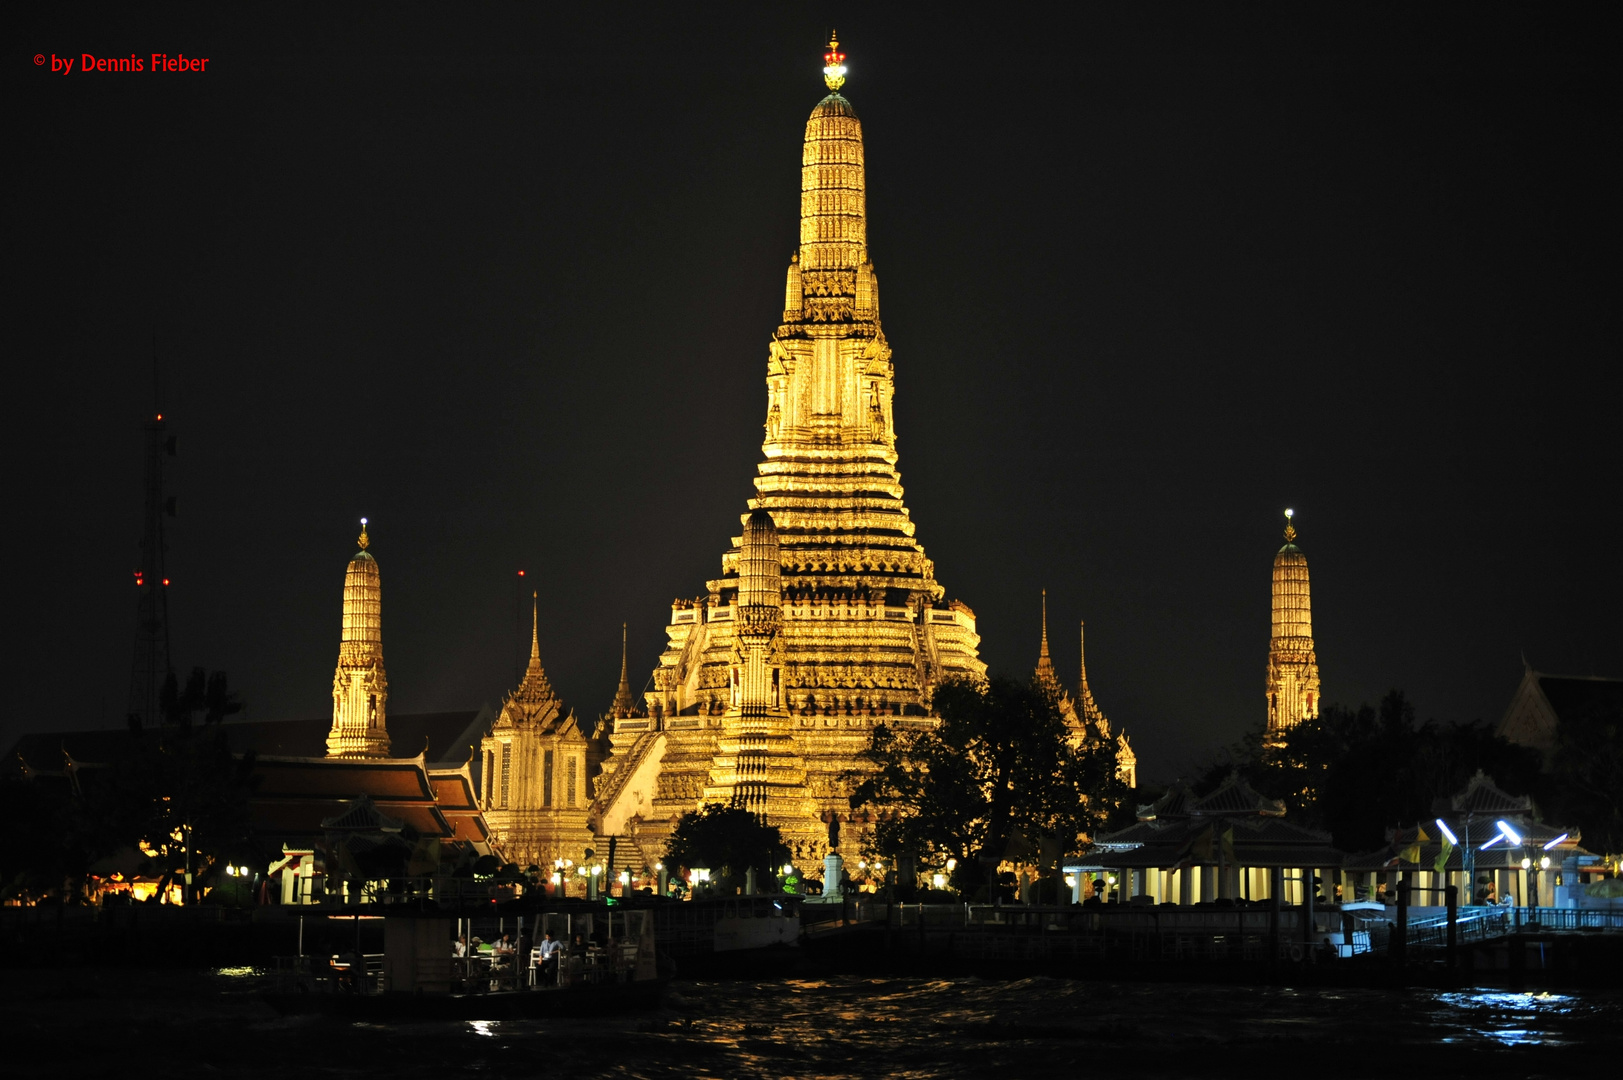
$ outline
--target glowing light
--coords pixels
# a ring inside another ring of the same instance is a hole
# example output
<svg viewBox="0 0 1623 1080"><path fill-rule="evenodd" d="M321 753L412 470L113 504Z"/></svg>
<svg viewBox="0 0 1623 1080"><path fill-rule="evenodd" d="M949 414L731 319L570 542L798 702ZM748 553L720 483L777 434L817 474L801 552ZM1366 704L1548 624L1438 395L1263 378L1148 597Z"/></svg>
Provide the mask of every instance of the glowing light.
<svg viewBox="0 0 1623 1080"><path fill-rule="evenodd" d="M950 873L954 871L957 863L955 858L949 858L946 865L947 871Z"/></svg>
<svg viewBox="0 0 1623 1080"><path fill-rule="evenodd" d="M159 413L156 416L156 420L161 421L163 420L163 414Z"/></svg>
<svg viewBox="0 0 1623 1080"><path fill-rule="evenodd" d="M944 888L946 881L945 874L937 873L932 876L932 884L935 889L940 889Z"/></svg>
<svg viewBox="0 0 1623 1080"><path fill-rule="evenodd" d="M170 585L170 579L164 578L161 583L166 587Z"/></svg>
<svg viewBox="0 0 1623 1080"><path fill-rule="evenodd" d="M1521 836L1505 821L1501 819L1496 824L1501 833L1509 843L1515 846L1520 846L1523 842Z"/></svg>
<svg viewBox="0 0 1623 1080"><path fill-rule="evenodd" d="M787 863L782 866L782 874L787 877L793 873L793 866Z"/></svg>
<svg viewBox="0 0 1623 1080"><path fill-rule="evenodd" d="M1284 512L1288 519L1293 517L1294 513L1294 509L1287 508Z"/></svg>
<svg viewBox="0 0 1623 1080"><path fill-rule="evenodd" d="M1459 840L1444 821L1439 817L1435 822L1442 835L1447 839L1449 843L1458 846Z"/></svg>
<svg viewBox="0 0 1623 1080"><path fill-rule="evenodd" d="M1540 860L1540 868L1543 870L1547 870L1551 864L1550 856L1543 856Z"/></svg>
<svg viewBox="0 0 1623 1080"><path fill-rule="evenodd" d="M1563 833L1541 846L1543 850L1547 851L1551 850L1566 840L1570 834Z"/></svg>
<svg viewBox="0 0 1623 1080"><path fill-rule="evenodd" d="M1524 871L1530 869L1531 865L1531 859L1525 855L1521 862L1521 865Z"/></svg>
<svg viewBox="0 0 1623 1080"><path fill-rule="evenodd" d="M362 517L360 520L363 527L367 526L369 520L365 517Z"/></svg>
<svg viewBox="0 0 1623 1080"><path fill-rule="evenodd" d="M1500 835L1495 835L1484 844L1483 844L1479 850L1486 850L1496 844L1504 838L1502 834Z"/></svg>

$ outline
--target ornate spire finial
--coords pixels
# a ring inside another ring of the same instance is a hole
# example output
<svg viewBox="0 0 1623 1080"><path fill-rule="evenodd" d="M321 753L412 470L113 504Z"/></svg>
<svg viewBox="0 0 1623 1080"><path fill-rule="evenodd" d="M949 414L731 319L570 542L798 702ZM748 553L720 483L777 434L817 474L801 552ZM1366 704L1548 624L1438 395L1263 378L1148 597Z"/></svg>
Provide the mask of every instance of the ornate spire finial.
<svg viewBox="0 0 1623 1080"><path fill-rule="evenodd" d="M1294 514L1294 509L1286 509L1284 513L1287 519L1287 524L1283 534L1287 542L1293 542L1297 535L1291 520Z"/></svg>
<svg viewBox="0 0 1623 1080"><path fill-rule="evenodd" d="M369 547L369 539L367 531L368 520L364 517L360 519L362 528L358 541L360 549L364 551Z"/></svg>
<svg viewBox="0 0 1623 1080"><path fill-rule="evenodd" d="M844 59L844 54L838 51L837 34L831 31L831 37L824 57L825 61L824 73L825 83L832 92L838 92L843 85L845 80L846 69L843 63Z"/></svg>
<svg viewBox="0 0 1623 1080"><path fill-rule="evenodd" d="M532 648L530 660L530 666L536 670L540 669L538 634L538 591L532 591Z"/></svg>
<svg viewBox="0 0 1623 1080"><path fill-rule="evenodd" d="M1046 619L1046 590L1045 587L1042 591L1041 641L1040 655L1043 659L1049 657L1049 649Z"/></svg>

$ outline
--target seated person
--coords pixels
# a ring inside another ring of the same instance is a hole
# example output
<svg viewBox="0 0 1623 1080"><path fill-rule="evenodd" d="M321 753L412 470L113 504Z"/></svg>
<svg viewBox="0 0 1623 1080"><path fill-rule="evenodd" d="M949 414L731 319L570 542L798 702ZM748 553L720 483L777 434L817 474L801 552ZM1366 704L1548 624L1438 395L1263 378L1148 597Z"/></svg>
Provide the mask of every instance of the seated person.
<svg viewBox="0 0 1623 1080"><path fill-rule="evenodd" d="M516 955L516 950L509 934L503 934L499 940L495 943L492 949L493 969L508 969L513 965Z"/></svg>
<svg viewBox="0 0 1623 1080"><path fill-rule="evenodd" d="M555 985L558 980L559 963L563 948L562 942L556 939L550 930L545 932L543 939L537 951L537 962L539 966L539 980L542 985Z"/></svg>

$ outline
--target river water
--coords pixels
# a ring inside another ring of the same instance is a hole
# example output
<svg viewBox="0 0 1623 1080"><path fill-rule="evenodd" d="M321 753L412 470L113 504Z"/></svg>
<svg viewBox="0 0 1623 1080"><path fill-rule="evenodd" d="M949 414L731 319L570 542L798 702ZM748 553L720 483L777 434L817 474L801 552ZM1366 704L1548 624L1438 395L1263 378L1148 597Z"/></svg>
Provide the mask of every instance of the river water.
<svg viewBox="0 0 1623 1080"><path fill-rule="evenodd" d="M1540 992L1337 989L1091 982L1037 978L1014 980L837 977L824 979L674 983L664 1008L652 1013L613 1019L377 1025L278 1016L256 998L264 977L248 968L193 974L68 970L0 972L0 1003L9 1047L42 1050L34 1066L7 1052L7 1075L69 1075L104 1070L163 1075L419 1078L463 1070L483 1076L678 1078L682 1080L1003 1077L1102 1075L1121 1078L1306 1074L1325 1077L1390 1075L1571 1076L1573 1066L1615 1062L1623 1048L1623 991Z"/></svg>

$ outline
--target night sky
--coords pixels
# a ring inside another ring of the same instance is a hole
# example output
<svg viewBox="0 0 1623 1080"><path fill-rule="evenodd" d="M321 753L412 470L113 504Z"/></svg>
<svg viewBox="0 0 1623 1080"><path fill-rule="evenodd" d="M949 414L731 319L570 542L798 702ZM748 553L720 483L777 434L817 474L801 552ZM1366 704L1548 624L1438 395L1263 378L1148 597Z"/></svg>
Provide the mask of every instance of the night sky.
<svg viewBox="0 0 1623 1080"><path fill-rule="evenodd" d="M497 6L51 9L7 34L5 193L13 672L0 732L120 726L128 696L141 520L142 422L150 408L155 337L165 411L179 440L168 562L175 665L225 669L257 720L329 713L344 568L365 514L381 568L391 713L479 707L512 688L519 650L516 571L539 593L543 663L566 702L596 717L615 693L623 620L638 688L656 664L672 597L700 594L740 524L763 437L765 354L797 236L800 145L830 23L838 28L866 138L870 246L895 359L900 469L918 532L948 592L973 607L994 674L1031 671L1044 586L1060 676L1074 681L1076 621L1087 619L1090 684L1107 714L1132 734L1147 780L1169 779L1262 718L1271 567L1289 505L1313 573L1314 627L1326 701L1356 704L1404 687L1425 719L1498 720L1527 662L1546 672L1623 676L1623 439L1619 439L1619 24L1598 5L1235 5L990 8L961 23L932 12L842 4L687 8ZM32 55L207 55L206 73L54 74Z"/></svg>

